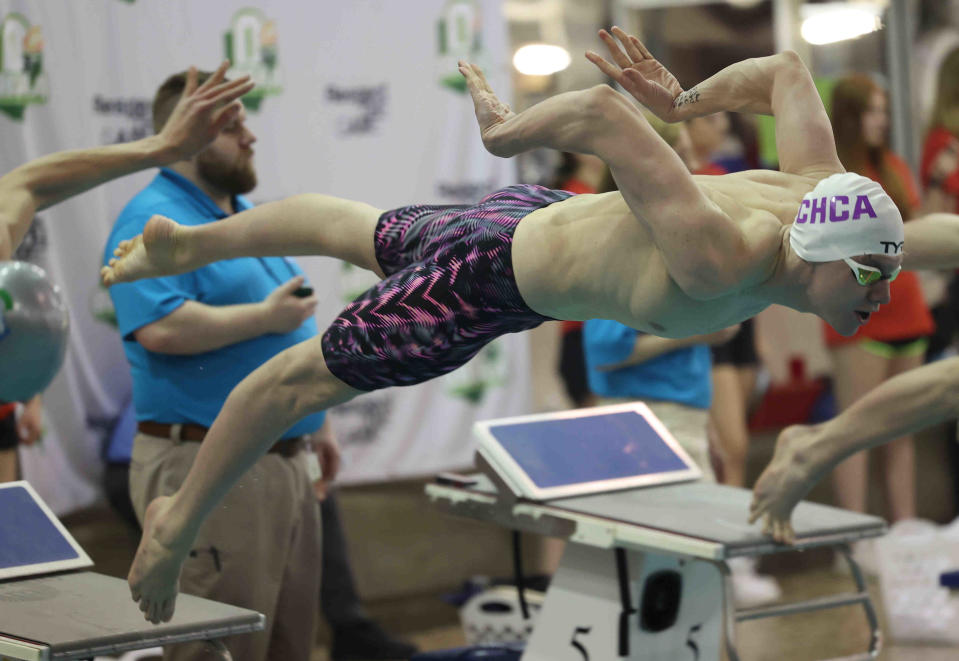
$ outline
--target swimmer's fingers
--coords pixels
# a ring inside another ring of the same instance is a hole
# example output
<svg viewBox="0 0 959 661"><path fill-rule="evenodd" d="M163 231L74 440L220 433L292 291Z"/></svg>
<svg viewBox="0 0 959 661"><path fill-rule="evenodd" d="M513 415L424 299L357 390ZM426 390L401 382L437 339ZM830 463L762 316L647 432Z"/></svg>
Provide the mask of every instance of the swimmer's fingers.
<svg viewBox="0 0 959 661"><path fill-rule="evenodd" d="M612 35L604 29L600 29L598 34L600 38L606 46L613 61L622 69L628 69L632 64L631 59ZM613 31L623 32L614 26Z"/></svg>
<svg viewBox="0 0 959 661"><path fill-rule="evenodd" d="M644 59L655 59L649 51L641 41L636 37L632 35L629 35L628 38L633 47L641 53Z"/></svg>
<svg viewBox="0 0 959 661"><path fill-rule="evenodd" d="M649 53L636 38L629 35L619 27L613 26L611 30L613 34L618 40L632 63L636 63L645 59L652 59Z"/></svg>
<svg viewBox="0 0 959 661"><path fill-rule="evenodd" d="M608 77L625 86L624 83L628 83L628 80L624 77L622 69L610 63L597 53L588 49L585 54L585 57L598 68Z"/></svg>

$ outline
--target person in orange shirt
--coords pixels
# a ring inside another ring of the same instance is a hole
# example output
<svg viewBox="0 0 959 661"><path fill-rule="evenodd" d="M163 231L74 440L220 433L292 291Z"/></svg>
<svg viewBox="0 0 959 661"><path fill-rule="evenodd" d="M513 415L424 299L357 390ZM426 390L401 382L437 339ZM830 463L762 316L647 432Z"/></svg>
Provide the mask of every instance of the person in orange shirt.
<svg viewBox="0 0 959 661"><path fill-rule="evenodd" d="M852 337L843 337L828 325L824 325L825 341L834 362L834 385L839 409L844 410L883 381L922 364L929 336L934 330L934 323L914 272L905 272L891 285L891 303L884 306ZM912 175L904 161L889 149L887 139L889 123L887 94L866 74L854 74L840 80L833 93L831 120L840 159L846 169L877 181L892 199L906 222L914 217L921 203ZM890 519L895 521L916 516L913 439L908 435L882 447L885 470L884 488ZM866 511L867 453L861 452L850 457L834 471L834 482L840 507L856 511Z"/></svg>

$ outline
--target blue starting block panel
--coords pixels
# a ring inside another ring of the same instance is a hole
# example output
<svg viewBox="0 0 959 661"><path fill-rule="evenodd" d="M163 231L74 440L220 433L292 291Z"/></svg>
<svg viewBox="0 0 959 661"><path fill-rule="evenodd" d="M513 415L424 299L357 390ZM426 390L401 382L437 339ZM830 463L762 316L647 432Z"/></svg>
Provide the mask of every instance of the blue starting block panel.
<svg viewBox="0 0 959 661"><path fill-rule="evenodd" d="M646 405L633 403L477 422L473 431L479 439L478 454L517 497L538 501L693 480L702 477L701 471Z"/></svg>
<svg viewBox="0 0 959 661"><path fill-rule="evenodd" d="M27 481L0 484L0 580L16 577L28 576L93 566L93 562L39 497Z"/></svg>

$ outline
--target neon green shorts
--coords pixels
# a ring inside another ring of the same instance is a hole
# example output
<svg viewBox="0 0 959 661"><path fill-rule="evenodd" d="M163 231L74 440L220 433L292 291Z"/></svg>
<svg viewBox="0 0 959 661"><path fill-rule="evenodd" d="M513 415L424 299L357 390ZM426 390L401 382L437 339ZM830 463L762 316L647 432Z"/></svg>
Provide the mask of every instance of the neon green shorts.
<svg viewBox="0 0 959 661"><path fill-rule="evenodd" d="M903 357L912 357L924 355L929 345L929 337L919 337L900 340L886 341L880 341L867 338L859 342L858 346L871 354L888 359Z"/></svg>

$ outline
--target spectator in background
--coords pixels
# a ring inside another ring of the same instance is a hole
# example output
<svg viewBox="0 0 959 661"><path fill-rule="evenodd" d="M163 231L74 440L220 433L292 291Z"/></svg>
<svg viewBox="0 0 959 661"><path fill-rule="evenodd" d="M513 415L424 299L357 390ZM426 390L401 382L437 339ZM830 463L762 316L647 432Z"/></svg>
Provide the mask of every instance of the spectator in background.
<svg viewBox="0 0 959 661"><path fill-rule="evenodd" d="M603 405L638 400L645 402L702 470L706 480L715 482L707 431L713 395L711 347L726 345L739 333L739 325L713 333L680 339L663 338L646 334L612 320L593 319L584 323L584 345L589 387L598 397L597 403ZM756 606L779 599L782 592L774 579L757 574L755 562L747 557L728 561L733 577L733 592L738 605L742 607ZM668 124L645 112L650 124L677 153L690 170L697 162L697 156L684 123ZM615 190L615 183L608 174L602 189Z"/></svg>
<svg viewBox="0 0 959 661"><path fill-rule="evenodd" d="M595 400L587 385L583 352L582 336L583 322L565 320L560 322L561 343L559 367L559 372L567 394L575 407L579 408L594 405ZM548 186L553 189L564 190L578 194L591 194L597 192L609 170L602 160L593 155L562 152L560 164Z"/></svg>
<svg viewBox="0 0 959 661"><path fill-rule="evenodd" d="M726 342L739 330L736 326L713 333L680 339L663 338L642 333L613 320L590 319L584 325L584 345L590 389L599 396L598 404L603 405L639 400L646 403L703 472L705 481L716 481L711 465L707 431L712 395L710 346ZM753 558L735 558L728 561L733 581L733 595L739 607L752 607L778 600L782 592L773 578L758 575Z"/></svg>
<svg viewBox="0 0 959 661"><path fill-rule="evenodd" d="M938 84L928 132L924 144L920 167L920 177L923 188L924 202L923 207L926 212L959 213L959 47L945 56L938 73ZM935 357L951 346L954 337L959 328L959 276L953 275L947 289L947 297L932 310L937 326L929 352L929 357Z"/></svg>
<svg viewBox="0 0 959 661"><path fill-rule="evenodd" d="M42 409L41 396L37 395L24 405L18 417L16 411L17 405L13 403L7 404L0 403L0 483L13 481L18 479L18 453L17 448L19 444L31 445L40 439L42 432Z"/></svg>
<svg viewBox="0 0 959 661"><path fill-rule="evenodd" d="M317 300L296 263L282 256L233 260L176 276L146 280L109 290L133 376L136 425L127 421L125 443L134 429L131 455L118 446L114 464L129 460L129 496L140 522L149 501L178 488L230 388L270 357L318 333L313 313ZM180 577L185 592L256 610L268 616L265 632L224 639L235 661L257 661L270 658L307 661L313 654L316 615L321 597L320 565L332 572L349 573L342 531L334 530L327 549L317 500L324 497L338 465L338 448L322 412L303 419L285 433L202 527ZM154 213L175 215L197 225L218 221L253 205L242 196L257 185L252 146L256 142L242 109L207 148L162 170L122 211L107 242L106 260L120 240L137 234ZM411 646L391 640L354 602L342 601L326 612L334 633L332 660L396 658L416 651ZM182 72L169 77L157 91L153 106L154 128L160 133L188 83ZM206 659L204 645L190 643L165 648L164 659ZM311 470L313 448L320 456L323 473ZM343 582L344 576L332 576L332 585ZM342 599L344 589L333 592Z"/></svg>
<svg viewBox="0 0 959 661"><path fill-rule="evenodd" d="M746 461L749 442L748 423L748 404L756 382L758 367L758 359L755 349L753 319L748 319L741 324L738 332L724 342L711 345L713 394L710 414L711 428L715 436L715 449L719 459L718 475L722 483L740 487L745 486ZM731 138L729 113L722 112L694 119L687 122L692 150L692 159L687 164L696 175L721 175L730 172L731 161L718 162L719 149ZM744 159L746 154L744 143L743 148Z"/></svg>
<svg viewBox="0 0 959 661"><path fill-rule="evenodd" d="M959 47L944 58L939 71L937 91L929 128L924 144L920 168L920 176L926 198L924 208L928 212L959 213Z"/></svg>
<svg viewBox="0 0 959 661"><path fill-rule="evenodd" d="M239 97L252 89L253 83L246 77L227 83L222 81L229 62L224 62L206 85L193 85L178 106L171 110L171 120L163 133L133 142L81 150L61 151L32 160L0 177L0 261L16 259L16 252L31 226L38 211L57 204L107 181L156 165L166 164L202 149L240 109ZM0 402L0 482L16 480L18 474L17 447L18 443L33 444L42 436L42 397L38 394L25 404L16 418L17 404Z"/></svg>
<svg viewBox="0 0 959 661"><path fill-rule="evenodd" d="M406 659L418 650L415 646L391 637L364 609L357 591L349 557L347 543L335 490L328 490L329 484L318 479L314 484L314 491L320 504L322 532L321 568L319 602L321 613L329 626L332 638L331 661ZM115 425L105 452L106 466L104 485L109 502L122 517L138 534L142 532L131 501L128 484L130 464L136 428L135 410L131 401ZM329 433L329 426L324 426L317 434Z"/></svg>
<svg viewBox="0 0 959 661"><path fill-rule="evenodd" d="M853 337L844 337L824 324L825 340L834 364L834 384L838 406L843 411L884 380L921 365L934 323L924 300L916 273L905 271L891 286L891 303L882 306ZM913 177L906 163L888 148L888 100L885 91L867 74L852 74L840 80L833 91L831 120L839 157L846 169L877 181L892 199L907 222L914 217L921 203ZM905 436L882 447L880 451L884 464L884 489L889 518L893 521L916 517L914 448L912 436ZM833 472L839 506L864 513L867 503L867 452L852 455ZM863 559L868 569L871 558L866 555Z"/></svg>
<svg viewBox="0 0 959 661"><path fill-rule="evenodd" d="M729 133L730 123L727 113L720 112L688 120L685 124L691 141L695 162L694 160L692 172L699 175L718 175L727 174L728 170L722 165L715 161L716 153L726 140Z"/></svg>
<svg viewBox="0 0 959 661"><path fill-rule="evenodd" d="M175 276L151 279L109 289L131 371L137 422L129 474L129 490L134 509L141 523L148 503L179 488L228 392L251 372L278 353L318 333L313 314L317 301L296 264L288 258L235 259ZM323 411L298 422L262 457L203 525L184 565L180 581L185 592L262 612L268 621L264 632L226 637L223 641L236 661L263 661L268 658L308 661L313 651L319 586L320 516L307 454L312 435L325 423ZM204 150L161 169L151 183L128 203L116 221L105 248L104 261L109 259L120 240L137 235L154 213L181 217L191 224L211 223L253 206L243 195L256 187L253 146L256 139L246 124L242 108ZM154 129L159 134L190 84L184 72L169 77L157 90L153 105ZM203 643L185 643L164 648L164 660L191 661L209 658ZM327 481L334 477L339 454L334 442L323 446ZM145 613L150 620L159 621L157 613ZM197 79L201 85L209 75L202 72Z"/></svg>
<svg viewBox="0 0 959 661"><path fill-rule="evenodd" d="M928 212L959 213L959 47L947 54L941 63L937 77L937 87L928 130L924 144L920 166L920 177L923 188L924 210ZM953 273L949 280L944 298L934 306L932 312L936 325L936 330L931 339L926 358L934 359L953 349L954 340L959 328L959 274ZM953 498L955 507L959 510L959 445L956 441L956 428L952 427L951 435L952 441L946 445L953 471Z"/></svg>

